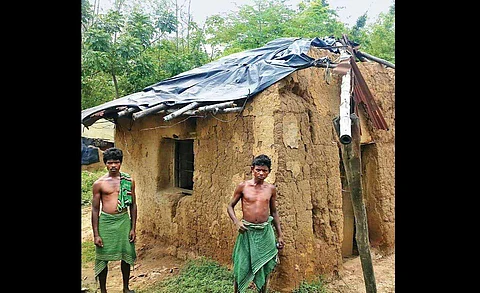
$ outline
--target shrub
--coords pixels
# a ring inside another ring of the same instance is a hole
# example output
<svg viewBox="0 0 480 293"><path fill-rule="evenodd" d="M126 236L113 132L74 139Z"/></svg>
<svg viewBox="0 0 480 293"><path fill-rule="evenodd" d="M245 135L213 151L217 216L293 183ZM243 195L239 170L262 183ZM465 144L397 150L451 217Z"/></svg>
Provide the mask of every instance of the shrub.
<svg viewBox="0 0 480 293"><path fill-rule="evenodd" d="M325 287L324 289L323 279L321 276L318 280L311 282L302 282L298 288L292 291L292 293L328 293L328 292Z"/></svg>
<svg viewBox="0 0 480 293"><path fill-rule="evenodd" d="M84 264L95 260L95 246L93 242L94 241L87 241L81 243L82 255L82 264Z"/></svg>
<svg viewBox="0 0 480 293"><path fill-rule="evenodd" d="M105 174L105 170L88 171L82 170L81 179L81 202L82 206L91 204L92 196L92 186L95 181L100 177Z"/></svg>

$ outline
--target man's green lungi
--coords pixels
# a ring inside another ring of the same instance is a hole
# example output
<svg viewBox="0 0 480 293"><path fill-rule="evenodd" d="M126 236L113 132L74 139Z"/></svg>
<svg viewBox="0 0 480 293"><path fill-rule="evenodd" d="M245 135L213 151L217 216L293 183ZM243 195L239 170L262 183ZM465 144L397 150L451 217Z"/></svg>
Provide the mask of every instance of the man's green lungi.
<svg viewBox="0 0 480 293"><path fill-rule="evenodd" d="M272 224L273 217L269 216L267 222L256 224L241 220L249 230L238 234L233 251L234 276L237 283L239 292L244 293L252 279L259 291L265 284L268 276L277 264L277 257L278 251L276 247L276 239Z"/></svg>
<svg viewBox="0 0 480 293"><path fill-rule="evenodd" d="M102 238L104 246L102 247L95 246L96 256L94 271L95 278L107 265L108 261L118 260L122 260L131 265L133 265L136 258L135 246L134 242L129 242L129 235L131 227L131 220L127 211L116 214L109 214L102 211L99 217L99 223L98 227L99 231L99 236Z"/></svg>

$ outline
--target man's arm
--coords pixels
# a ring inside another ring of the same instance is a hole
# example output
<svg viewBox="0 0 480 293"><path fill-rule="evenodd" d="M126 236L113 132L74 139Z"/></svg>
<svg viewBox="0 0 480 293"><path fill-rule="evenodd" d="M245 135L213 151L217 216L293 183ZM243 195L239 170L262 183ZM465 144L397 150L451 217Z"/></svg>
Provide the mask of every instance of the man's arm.
<svg viewBox="0 0 480 293"><path fill-rule="evenodd" d="M91 217L93 233L94 239L94 243L96 246L103 247L103 242L99 234L98 226L99 220L100 207L101 195L101 184L98 180L93 184L92 191L93 195L92 200L92 215Z"/></svg>
<svg viewBox="0 0 480 293"><path fill-rule="evenodd" d="M277 233L277 240L279 244L279 249L283 248L285 244L283 238L283 234L281 228L280 222L280 218L277 209L277 197L276 188L273 184L272 189L272 195L270 201L270 213L273 218L273 222Z"/></svg>
<svg viewBox="0 0 480 293"><path fill-rule="evenodd" d="M246 182L243 182L238 185L237 186L235 190L232 198L230 202L227 207L227 212L229 216L232 220L235 225L237 226L238 230L242 232L248 230L243 224L236 216L234 209L235 206L241 198L243 194L243 190L245 183Z"/></svg>
<svg viewBox="0 0 480 293"><path fill-rule="evenodd" d="M135 182L132 177L131 183L132 182L131 188L132 202L130 209L131 224L131 228L129 236L130 242L134 242L136 238L136 232L137 212L136 196L135 189Z"/></svg>

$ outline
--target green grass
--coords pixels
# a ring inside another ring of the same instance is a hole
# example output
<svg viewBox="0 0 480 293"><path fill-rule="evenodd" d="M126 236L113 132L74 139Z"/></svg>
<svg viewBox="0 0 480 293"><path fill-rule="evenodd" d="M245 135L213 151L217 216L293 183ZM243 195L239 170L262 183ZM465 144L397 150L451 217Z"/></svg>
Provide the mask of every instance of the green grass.
<svg viewBox="0 0 480 293"><path fill-rule="evenodd" d="M87 242L82 242L81 244L82 254L81 252L82 258L82 264L83 264L94 261L95 259L95 246L93 242L94 241L85 241Z"/></svg>
<svg viewBox="0 0 480 293"><path fill-rule="evenodd" d="M81 177L81 202L82 206L85 205L89 205L91 204L92 196L92 186L95 181L96 180L100 177L106 173L106 171L102 169L103 170L90 171L82 170Z"/></svg>
<svg viewBox="0 0 480 293"><path fill-rule="evenodd" d="M139 293L170 293L174 292L185 293L229 293L233 292L233 273L225 267L213 260L205 257L202 257L195 260L188 261L180 270L178 275L168 278L149 287L139 290L135 290ZM312 282L302 282L299 288L292 291L292 293L328 293L324 287L322 279L320 277L319 280ZM257 291L251 288L247 288L246 293L257 293ZM272 290L268 290L269 293L274 293L279 292Z"/></svg>
<svg viewBox="0 0 480 293"><path fill-rule="evenodd" d="M298 288L292 291L292 293L328 293L328 292L325 287L324 289L323 279L321 276L317 281L309 282L302 282Z"/></svg>
<svg viewBox="0 0 480 293"><path fill-rule="evenodd" d="M169 278L148 288L138 291L140 293L170 293L174 292L189 293L196 293L200 292L209 293L229 293L233 292L233 273L226 268L215 261L205 257L202 257L197 259L188 261L181 269L178 275ZM247 293L255 293L256 291L247 288Z"/></svg>

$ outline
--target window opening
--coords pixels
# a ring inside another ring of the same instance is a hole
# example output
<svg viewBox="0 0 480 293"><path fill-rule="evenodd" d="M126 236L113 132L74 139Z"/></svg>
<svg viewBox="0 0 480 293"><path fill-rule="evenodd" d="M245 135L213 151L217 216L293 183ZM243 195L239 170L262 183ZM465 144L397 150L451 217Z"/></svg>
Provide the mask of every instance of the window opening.
<svg viewBox="0 0 480 293"><path fill-rule="evenodd" d="M193 190L193 181L194 161L193 144L193 140L175 140L175 186L184 189Z"/></svg>

